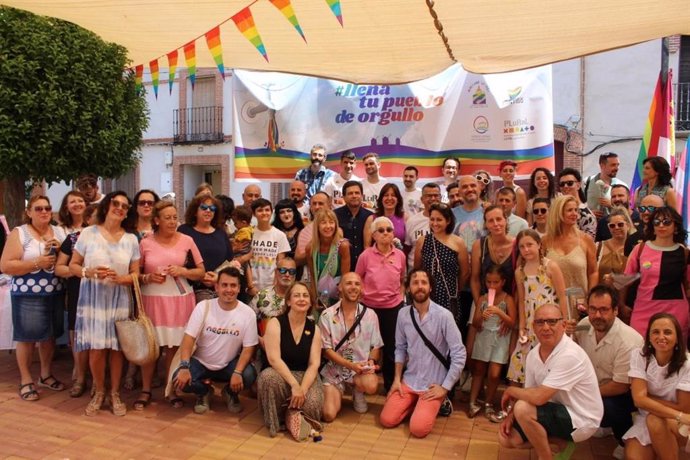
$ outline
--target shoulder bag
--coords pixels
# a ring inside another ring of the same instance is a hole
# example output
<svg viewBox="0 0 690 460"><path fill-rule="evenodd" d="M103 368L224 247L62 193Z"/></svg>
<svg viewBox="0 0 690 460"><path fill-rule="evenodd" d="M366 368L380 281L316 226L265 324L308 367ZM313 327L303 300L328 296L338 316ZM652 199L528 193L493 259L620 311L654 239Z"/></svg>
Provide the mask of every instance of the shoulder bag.
<svg viewBox="0 0 690 460"><path fill-rule="evenodd" d="M150 318L146 315L143 305L138 277L135 273L131 275L133 283L130 293L130 315L128 319L114 322L121 350L129 362L141 366L155 361L159 355L159 347L156 340L155 330Z"/></svg>

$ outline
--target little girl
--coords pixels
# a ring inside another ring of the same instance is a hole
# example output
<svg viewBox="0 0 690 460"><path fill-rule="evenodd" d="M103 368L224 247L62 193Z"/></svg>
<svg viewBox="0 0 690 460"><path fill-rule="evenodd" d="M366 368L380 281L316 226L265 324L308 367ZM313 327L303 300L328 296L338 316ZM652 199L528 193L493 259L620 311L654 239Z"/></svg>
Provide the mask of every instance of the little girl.
<svg viewBox="0 0 690 460"><path fill-rule="evenodd" d="M475 309L473 324L477 331L475 342L472 353L474 364L468 416L472 419L483 407L477 403L477 398L482 387L484 378L488 367L488 379L486 391L486 402L484 406L484 414L491 422L500 423L506 415L503 411L496 412L492 404L499 382L502 366L508 361L510 340L510 333L504 334L500 332L502 322L504 329L510 331L514 326L517 314L513 298L504 291L505 278L499 265L492 265L486 273L485 282L488 293L481 296L479 300L481 307Z"/></svg>
<svg viewBox="0 0 690 460"><path fill-rule="evenodd" d="M525 364L528 352L536 346L537 342L533 327L533 320L536 309L545 304L554 304L560 307L563 319L568 319L567 310L564 279L561 271L557 264L542 256L543 254L540 235L534 229L526 229L518 233L516 240L520 254L519 266L515 272L515 277L518 297L519 339L511 358L507 376L509 380L515 384L524 385L525 375Z"/></svg>

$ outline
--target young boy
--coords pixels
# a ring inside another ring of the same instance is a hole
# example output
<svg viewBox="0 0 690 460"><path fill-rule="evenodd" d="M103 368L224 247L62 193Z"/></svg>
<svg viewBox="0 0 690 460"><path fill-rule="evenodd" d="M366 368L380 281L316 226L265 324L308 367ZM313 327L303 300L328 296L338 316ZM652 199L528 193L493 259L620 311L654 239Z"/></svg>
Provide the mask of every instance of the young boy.
<svg viewBox="0 0 690 460"><path fill-rule="evenodd" d="M272 285L277 261L283 258L290 250L290 246L286 236L283 232L271 225L271 219L273 210L271 202L265 199L261 198L253 202L251 206L252 210L257 221L257 225L254 231L251 245L252 253L250 260L250 264L255 285L248 288L254 288L258 291Z"/></svg>
<svg viewBox="0 0 690 460"><path fill-rule="evenodd" d="M243 274L246 288L246 292L249 297L254 296L258 291L254 285L251 267L249 261L251 258L251 245L254 229L251 225L252 215L251 207L242 205L235 208L231 214L231 218L237 230L234 235L233 242L234 260L240 264L240 272Z"/></svg>

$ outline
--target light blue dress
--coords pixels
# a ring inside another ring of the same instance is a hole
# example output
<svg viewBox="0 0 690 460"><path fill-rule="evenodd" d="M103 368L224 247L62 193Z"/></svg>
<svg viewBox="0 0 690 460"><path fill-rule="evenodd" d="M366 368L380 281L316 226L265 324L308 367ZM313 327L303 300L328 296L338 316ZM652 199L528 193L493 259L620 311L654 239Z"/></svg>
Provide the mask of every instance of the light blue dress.
<svg viewBox="0 0 690 460"><path fill-rule="evenodd" d="M115 328L115 321L128 318L131 300L130 286L120 286L112 282L85 277L81 282L77 307L77 315L75 329L75 351L83 351L93 349L120 349ZM105 239L96 225L83 230L74 249L85 258L83 266L93 268L100 266L108 266L120 275L126 275L129 271L130 263L140 259L139 245L135 235L126 232L117 243L112 243Z"/></svg>

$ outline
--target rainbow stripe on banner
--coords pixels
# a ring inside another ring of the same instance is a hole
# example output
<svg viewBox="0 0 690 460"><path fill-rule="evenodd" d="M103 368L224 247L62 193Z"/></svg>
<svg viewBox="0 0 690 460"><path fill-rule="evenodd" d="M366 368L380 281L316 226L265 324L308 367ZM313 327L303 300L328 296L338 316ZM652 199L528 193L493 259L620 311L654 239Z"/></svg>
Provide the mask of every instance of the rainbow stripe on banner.
<svg viewBox="0 0 690 460"><path fill-rule="evenodd" d="M159 68L158 61L159 60L155 59L149 62L149 66L151 74L152 82L155 98L157 99L158 94L159 80Z"/></svg>
<svg viewBox="0 0 690 460"><path fill-rule="evenodd" d="M142 90L143 85L142 87L143 74L144 66L142 65L137 65L135 68L135 90L137 94L140 94Z"/></svg>
<svg viewBox="0 0 690 460"><path fill-rule="evenodd" d="M220 36L220 28L221 27L217 26L205 34L207 44L210 52L223 79L225 79L225 76L223 60L223 54Z"/></svg>
<svg viewBox="0 0 690 460"><path fill-rule="evenodd" d="M231 18L236 25L238 29L255 47L261 54L267 62L269 61L263 42L255 25L253 17L249 7L246 7Z"/></svg>
<svg viewBox="0 0 690 460"><path fill-rule="evenodd" d="M326 0L326 4L327 3L331 10L338 20L342 28L343 24L343 21L340 0Z"/></svg>
<svg viewBox="0 0 690 460"><path fill-rule="evenodd" d="M290 0L269 0L285 17L293 26L297 31L306 43L306 38L298 21L295 14L292 6Z"/></svg>
<svg viewBox="0 0 690 460"><path fill-rule="evenodd" d="M169 92L171 95L174 82L176 69L178 61L178 50L175 50L167 54L169 71Z"/></svg>
<svg viewBox="0 0 690 460"><path fill-rule="evenodd" d="M189 78L192 86L192 90L194 89L196 74L196 64L195 45L195 41L192 41L184 46L184 51L185 59L188 70Z"/></svg>

